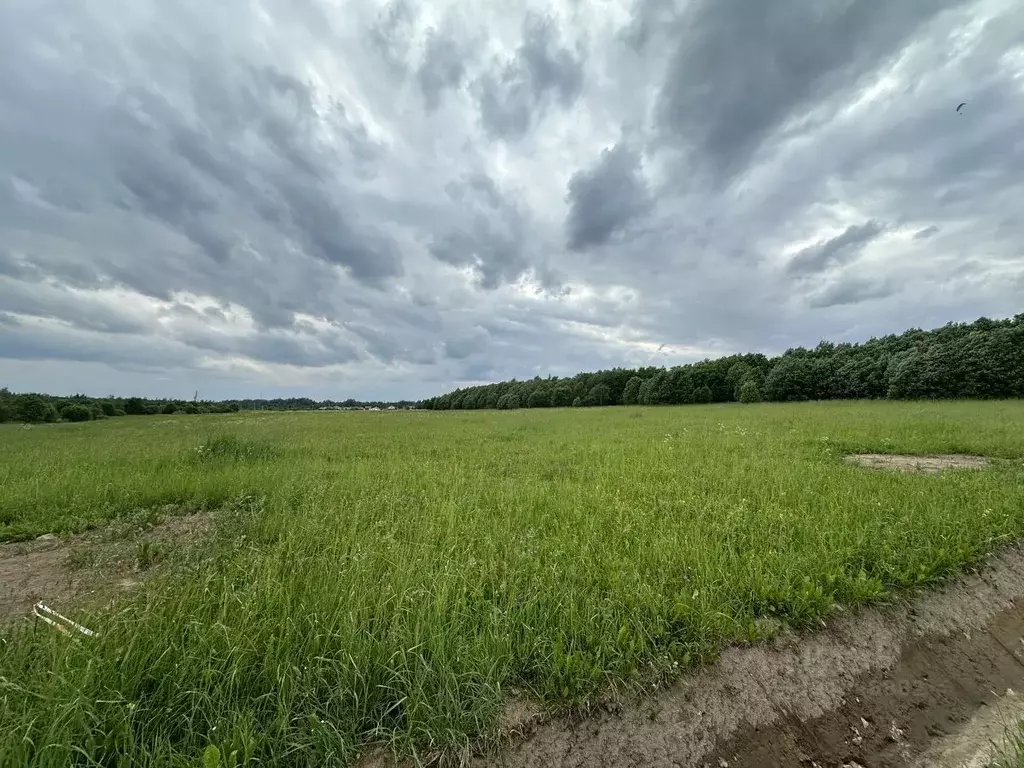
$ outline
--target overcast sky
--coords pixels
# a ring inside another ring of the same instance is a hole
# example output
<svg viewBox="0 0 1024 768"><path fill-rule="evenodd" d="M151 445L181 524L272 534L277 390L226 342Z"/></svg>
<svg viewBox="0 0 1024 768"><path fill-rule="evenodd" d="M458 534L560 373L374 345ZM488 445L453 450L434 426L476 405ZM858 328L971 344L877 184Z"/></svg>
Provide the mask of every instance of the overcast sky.
<svg viewBox="0 0 1024 768"><path fill-rule="evenodd" d="M0 384L18 390L210 397L421 398L465 384L649 363L670 365L742 351L778 352L824 339L843 340L1024 311L1024 12L1019 0L693 0L433 1L311 0L3 0L0 4Z"/></svg>

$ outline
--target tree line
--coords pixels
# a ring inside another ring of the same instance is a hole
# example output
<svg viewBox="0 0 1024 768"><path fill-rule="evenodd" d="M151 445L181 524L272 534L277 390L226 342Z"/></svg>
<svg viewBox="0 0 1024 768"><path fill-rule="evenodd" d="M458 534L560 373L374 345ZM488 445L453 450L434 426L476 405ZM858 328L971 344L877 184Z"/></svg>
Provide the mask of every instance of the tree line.
<svg viewBox="0 0 1024 768"><path fill-rule="evenodd" d="M812 349L792 348L776 358L758 354L740 354L673 367L618 368L579 374L570 378L548 377L462 388L424 401L421 407L434 410L499 409L738 402L823 400L834 399L1011 398L1024 396L1024 313L1009 319L992 320L984 317L970 323L950 323L927 332L918 328L857 343L822 342Z"/></svg>
<svg viewBox="0 0 1024 768"><path fill-rule="evenodd" d="M64 397L38 393L14 393L3 387L0 391L0 422L47 423L62 421L80 422L121 416L228 413L251 410L316 410L326 408L402 407L415 405L411 400L392 403L380 401L363 402L352 399L337 402L329 400L319 401L308 398L247 399L219 401L199 400L152 399L139 397L118 398L112 395L105 398L96 398L81 394Z"/></svg>

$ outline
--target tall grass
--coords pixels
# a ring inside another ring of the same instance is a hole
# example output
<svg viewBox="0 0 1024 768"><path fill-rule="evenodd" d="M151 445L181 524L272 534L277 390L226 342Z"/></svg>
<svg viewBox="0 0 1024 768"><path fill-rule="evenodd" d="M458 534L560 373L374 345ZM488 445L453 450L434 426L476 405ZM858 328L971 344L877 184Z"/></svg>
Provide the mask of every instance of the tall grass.
<svg viewBox="0 0 1024 768"><path fill-rule="evenodd" d="M86 617L102 634L94 641L73 643L55 633L10 629L0 647L0 764L194 765L211 743L228 764L321 765L351 760L369 742L385 741L418 756L488 733L514 685L558 708L583 706L610 689L651 689L689 665L712 659L723 642L755 640L779 625L810 626L835 606L880 599L894 590L940 579L1024 531L1024 402L980 403L860 403L456 413L316 413L125 419L101 423L0 431L0 533L7 538L80 529L145 506L174 502L219 509L217 534L182 576L160 578L116 612ZM929 476L871 472L842 463L844 452L964 452L1000 458L990 470Z"/></svg>

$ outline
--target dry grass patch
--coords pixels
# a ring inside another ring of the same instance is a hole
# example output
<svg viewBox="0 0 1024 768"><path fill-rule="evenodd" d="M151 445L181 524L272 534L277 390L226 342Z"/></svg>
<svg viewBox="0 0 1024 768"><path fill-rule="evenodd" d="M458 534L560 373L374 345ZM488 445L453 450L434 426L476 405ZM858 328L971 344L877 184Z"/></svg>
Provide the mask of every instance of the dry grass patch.
<svg viewBox="0 0 1024 768"><path fill-rule="evenodd" d="M905 472L935 473L951 469L984 469L990 465L989 460L982 456L952 454L924 456L891 454L881 454L863 453L845 457L847 462L873 469L889 469Z"/></svg>

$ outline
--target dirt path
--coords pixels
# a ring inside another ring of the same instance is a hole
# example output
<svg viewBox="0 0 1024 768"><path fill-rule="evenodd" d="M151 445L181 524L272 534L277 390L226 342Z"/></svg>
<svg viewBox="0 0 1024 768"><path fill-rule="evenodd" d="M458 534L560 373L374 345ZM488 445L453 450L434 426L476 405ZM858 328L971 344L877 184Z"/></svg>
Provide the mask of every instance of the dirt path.
<svg viewBox="0 0 1024 768"><path fill-rule="evenodd" d="M910 603L883 609L862 610L836 619L825 629L803 638L785 637L771 647L729 648L716 665L686 676L660 695L617 714L607 713L573 724L560 720L525 727L526 736L500 754L474 758L475 765L588 767L595 766L803 766L807 768L908 766L923 758L932 766L956 765L957 749L970 753L965 760L978 760L979 739L993 730L993 721L975 716L1003 697L1008 688L1024 691L1024 554L1016 546L995 556L984 569Z"/></svg>

